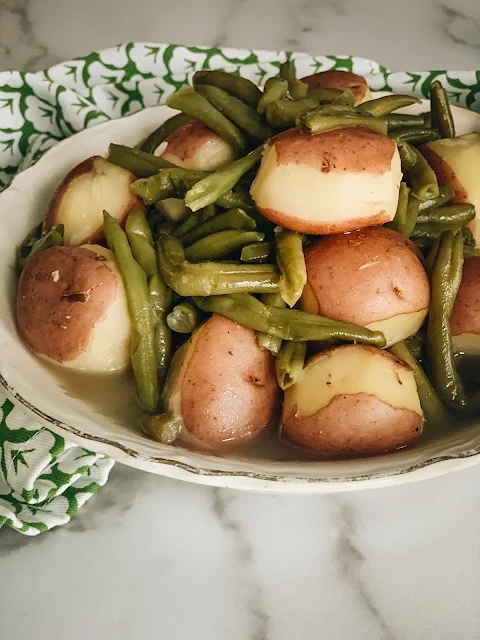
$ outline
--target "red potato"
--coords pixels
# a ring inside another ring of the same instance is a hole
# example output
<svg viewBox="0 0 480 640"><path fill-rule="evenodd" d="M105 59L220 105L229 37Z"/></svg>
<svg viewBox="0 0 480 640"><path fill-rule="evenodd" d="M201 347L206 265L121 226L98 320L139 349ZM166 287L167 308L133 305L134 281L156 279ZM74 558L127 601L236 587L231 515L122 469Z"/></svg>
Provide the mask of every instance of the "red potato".
<svg viewBox="0 0 480 640"><path fill-rule="evenodd" d="M297 128L288 130L276 136L267 142L261 164L250 191L257 207L268 219L292 230L310 234L333 234L388 222L394 218L398 202L399 187L402 175L398 150L394 141L384 135L362 127L350 127L313 135L303 132Z"/></svg>
<svg viewBox="0 0 480 640"><path fill-rule="evenodd" d="M462 280L455 302L450 320L451 329L453 344L456 349L465 353L474 354L480 354L480 257L473 257L465 259L464 264Z"/></svg>
<svg viewBox="0 0 480 640"><path fill-rule="evenodd" d="M236 159L236 153L232 146L200 121L194 121L180 127L169 135L166 140L167 146L161 155L166 160L177 166L187 169L207 171L214 171L228 164Z"/></svg>
<svg viewBox="0 0 480 640"><path fill-rule="evenodd" d="M321 72L302 78L302 81L308 85L309 89L324 88L329 88L343 90L350 89L353 93L355 97L355 104L357 105L368 100L372 99L372 95L367 83L366 79L362 76L350 72L339 70L330 70Z"/></svg>
<svg viewBox="0 0 480 640"><path fill-rule="evenodd" d="M260 348L257 343L255 332L221 316L214 315L202 325L176 354L170 369L164 393L164 403L170 413L181 417L183 423L182 438L205 450L225 450L254 439L272 423L276 416L280 398L280 391L276 381L274 356L269 352Z"/></svg>
<svg viewBox="0 0 480 640"><path fill-rule="evenodd" d="M423 323L428 311L430 300L429 280L421 262L412 249L414 245L398 233L383 227L370 227L349 233L323 237L315 240L305 251L307 281L300 303L305 311L337 320L353 323L383 332L389 346L417 332Z"/></svg>
<svg viewBox="0 0 480 640"><path fill-rule="evenodd" d="M480 133L471 133L451 139L444 139L427 143L421 147L421 151L436 174L439 184L450 186L455 192L454 203L470 203L474 205L478 216L468 225L474 235L478 247L480 243L480 224L478 220L480 213Z"/></svg>
<svg viewBox="0 0 480 640"><path fill-rule="evenodd" d="M25 343L38 355L70 368L91 372L110 372L125 370L130 364L131 326L123 283L112 253L104 247L89 245L85 247L64 247L56 246L34 255L27 263L20 277L17 296L17 320L20 334Z"/></svg>
<svg viewBox="0 0 480 640"><path fill-rule="evenodd" d="M143 200L130 192L131 183L136 180L135 176L127 170L112 164L101 156L92 156L78 165L68 173L57 190L50 203L45 219L44 227L46 231L59 224L64 224L64 241L66 246L76 246L87 243L95 243L103 239L103 211L106 210L122 224L134 206L144 209Z"/></svg>
<svg viewBox="0 0 480 640"><path fill-rule="evenodd" d="M325 351L313 357L306 365L301 380L285 391L281 428L281 438L289 444L323 455L348 456L374 454L395 449L413 442L422 432L423 417L413 371L408 365L395 359L390 353L371 347L356 345L345 345Z"/></svg>

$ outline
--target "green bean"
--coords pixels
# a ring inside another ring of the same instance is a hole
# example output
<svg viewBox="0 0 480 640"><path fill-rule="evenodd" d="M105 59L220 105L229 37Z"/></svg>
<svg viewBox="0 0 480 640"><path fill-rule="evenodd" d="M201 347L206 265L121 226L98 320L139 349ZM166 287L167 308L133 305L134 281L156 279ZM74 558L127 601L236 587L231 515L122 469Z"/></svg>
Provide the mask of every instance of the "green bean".
<svg viewBox="0 0 480 640"><path fill-rule="evenodd" d="M415 115L405 114L391 113L386 116L389 132L393 129L410 128L408 129L418 128L422 129L426 126L422 115Z"/></svg>
<svg viewBox="0 0 480 640"><path fill-rule="evenodd" d="M239 159L209 175L195 184L185 195L185 203L193 212L217 201L219 197L229 192L246 172L261 161L263 147L261 146L256 149L244 157Z"/></svg>
<svg viewBox="0 0 480 640"><path fill-rule="evenodd" d="M164 234L168 235L174 232L176 225L175 223L171 221L167 221L156 225L155 230L156 234L160 235Z"/></svg>
<svg viewBox="0 0 480 640"><path fill-rule="evenodd" d="M463 237L463 241L465 246L475 247L476 245L475 237L474 237L472 232L470 228L466 227L462 227L461 232Z"/></svg>
<svg viewBox="0 0 480 640"><path fill-rule="evenodd" d="M242 262L254 264L255 263L261 263L266 262L275 258L275 248L273 242L263 242L259 243L254 243L243 247L240 258Z"/></svg>
<svg viewBox="0 0 480 640"><path fill-rule="evenodd" d="M182 242L184 236L197 228L202 224L216 215L216 205L210 205L191 214L190 216L183 221L172 233L173 236L177 238L182 238Z"/></svg>
<svg viewBox="0 0 480 640"><path fill-rule="evenodd" d="M312 110L300 116L299 119L302 128L312 134L319 134L331 130L354 126L365 127L386 135L387 131L387 125L384 119L365 116L326 116L320 111Z"/></svg>
<svg viewBox="0 0 480 640"><path fill-rule="evenodd" d="M417 224L414 229L411 235L412 239L415 238L420 238L435 239L442 235L446 230L457 230L462 226L456 223L452 223L451 225L443 223L444 224L436 224L425 223L421 224Z"/></svg>
<svg viewBox="0 0 480 640"><path fill-rule="evenodd" d="M167 317L167 324L171 330L177 333L192 333L199 323L199 313L197 308L191 302L183 301L175 306Z"/></svg>
<svg viewBox="0 0 480 640"><path fill-rule="evenodd" d="M171 331L167 323L167 315L170 309L172 302L172 293L158 273L149 278L149 286L150 298L155 319L154 342L157 364L157 377L159 386L163 385L166 378L172 354L172 336Z"/></svg>
<svg viewBox="0 0 480 640"><path fill-rule="evenodd" d="M180 435L183 424L180 417L165 413L157 414L144 416L141 421L141 427L145 434L156 441L166 445L172 444Z"/></svg>
<svg viewBox="0 0 480 640"><path fill-rule="evenodd" d="M422 359L426 338L426 333L425 336L418 333L405 339L404 342L405 346L414 358L420 362Z"/></svg>
<svg viewBox="0 0 480 640"><path fill-rule="evenodd" d="M206 84L215 86L238 98L255 109L262 95L260 89L252 82L248 79L219 70L207 71L202 70L195 73L193 77L193 84L195 87Z"/></svg>
<svg viewBox="0 0 480 640"><path fill-rule="evenodd" d="M467 405L467 398L461 381L455 366L454 357L449 321L457 293L462 279L463 263L463 244L461 234L446 230L441 236L431 272L431 281L432 291L427 332L427 350L431 366L433 380L437 391L445 403L455 409L465 409Z"/></svg>
<svg viewBox="0 0 480 640"><path fill-rule="evenodd" d="M427 423L444 424L448 418L448 414L420 364L410 351L405 342L401 341L389 348L390 352L397 358L409 365L413 371L422 409Z"/></svg>
<svg viewBox="0 0 480 640"><path fill-rule="evenodd" d="M458 204L448 206L440 207L426 211L417 217L417 223L422 224L447 225L447 228L457 228L466 225L475 218L475 207L470 204Z"/></svg>
<svg viewBox="0 0 480 640"><path fill-rule="evenodd" d="M343 93L343 91L339 89L329 88L314 88L307 91L307 97L315 98L318 104L332 103L340 97Z"/></svg>
<svg viewBox="0 0 480 640"><path fill-rule="evenodd" d="M288 82L282 78L277 77L273 78L270 78L268 88L265 85L265 89L259 102L257 108L257 112L261 115L265 114L266 111L269 104L285 97L288 91Z"/></svg>
<svg viewBox="0 0 480 640"><path fill-rule="evenodd" d="M271 137L273 133L271 129L262 120L255 109L246 104L237 98L217 87L208 85L201 85L197 87L198 93L208 100L210 103L245 133L262 142Z"/></svg>
<svg viewBox="0 0 480 640"><path fill-rule="evenodd" d="M417 155L412 147L402 140L398 140L397 145L399 153L401 160L401 167L403 173L407 173L416 163L417 159Z"/></svg>
<svg viewBox="0 0 480 640"><path fill-rule="evenodd" d="M217 199L216 204L220 207L227 209L238 207L242 208L245 207L251 207L252 203L251 199L248 195L240 193L236 191L229 191Z"/></svg>
<svg viewBox="0 0 480 640"><path fill-rule="evenodd" d="M437 129L438 129L442 138L455 138L455 127L450 105L448 99L447 93L440 82L437 80L432 83L430 87L431 115L432 126Z"/></svg>
<svg viewBox="0 0 480 640"><path fill-rule="evenodd" d="M280 229L275 235L276 255L277 263L280 273L279 287L281 296L290 307L294 306L301 296L307 280L306 268L302 242L303 239L301 234L285 229Z"/></svg>
<svg viewBox="0 0 480 640"><path fill-rule="evenodd" d="M255 231L228 230L224 230L206 236L200 239L185 249L185 256L188 261L194 263L225 258L247 245L256 242L261 242L264 238L266 234Z"/></svg>
<svg viewBox="0 0 480 640"><path fill-rule="evenodd" d="M179 198L166 198L168 199L161 200L155 203L156 209L169 221L177 223L183 221L191 212L185 205L184 200Z"/></svg>
<svg viewBox="0 0 480 640"><path fill-rule="evenodd" d="M425 211L429 211L444 205L455 197L455 193L450 186L439 186L439 194L436 198L420 201L419 211L421 213Z"/></svg>
<svg viewBox="0 0 480 640"><path fill-rule="evenodd" d="M385 116L396 110L415 104L422 104L420 99L410 96L397 94L393 94L370 100L362 103L361 105L361 109L370 113L376 117L380 117Z"/></svg>
<svg viewBox="0 0 480 640"><path fill-rule="evenodd" d="M140 146L140 150L144 152L153 154L158 147L175 131L179 128L193 121L192 117L184 113L178 113L164 122L146 138Z"/></svg>
<svg viewBox="0 0 480 640"><path fill-rule="evenodd" d="M266 113L266 118L269 125L278 128L288 128L294 126L298 115L302 113L316 107L320 104L319 100L315 97L306 96L306 98L294 101L283 100L279 100L272 102L267 106Z"/></svg>
<svg viewBox="0 0 480 640"><path fill-rule="evenodd" d="M43 221L42 221L28 233L17 250L16 255L16 262L15 267L17 275L19 275L23 269L35 243L42 237Z"/></svg>
<svg viewBox="0 0 480 640"><path fill-rule="evenodd" d="M39 227L43 226L43 224L37 226L22 245L17 252L17 257L15 267L17 273L19 276L28 261L34 254L45 250L54 246L63 246L64 242L64 225L62 224L56 225L43 235L35 240L33 234L38 231Z"/></svg>
<svg viewBox="0 0 480 640"><path fill-rule="evenodd" d="M336 98L333 106L341 105L346 106L353 108L355 105L356 100L355 96L352 91L352 90L347 88L347 89L343 91L341 95Z"/></svg>
<svg viewBox="0 0 480 640"><path fill-rule="evenodd" d="M173 168L172 164L162 158L149 153L144 152L138 149L111 143L108 151L107 160L113 164L129 171L139 178L147 178L156 174L162 169Z"/></svg>
<svg viewBox="0 0 480 640"><path fill-rule="evenodd" d="M358 112L357 108L344 104L338 104L334 103L332 104L326 104L315 107L314 112L319 115L343 117L364 117ZM296 117L295 125L300 126L301 124L301 119L304 112L303 112ZM365 117L374 118L370 114L366 114Z"/></svg>
<svg viewBox="0 0 480 640"><path fill-rule="evenodd" d="M257 225L254 219L250 216L241 208L233 208L212 218L183 235L181 239L184 246L188 246L210 234L233 229L251 231L256 229Z"/></svg>
<svg viewBox="0 0 480 640"><path fill-rule="evenodd" d="M158 401L157 361L155 347L155 323L146 273L134 259L125 233L121 228L117 221L106 212L104 212L103 228L108 245L114 253L125 288L132 329L131 359L137 390L138 400L141 406L148 411L155 411Z"/></svg>
<svg viewBox="0 0 480 640"><path fill-rule="evenodd" d="M183 297L221 295L236 292L268 293L278 291L278 271L274 265L247 265L213 262L191 264L185 260L185 255L182 245L174 238L170 236L161 236L157 242L157 253L159 270L165 281L174 291Z"/></svg>
<svg viewBox="0 0 480 640"><path fill-rule="evenodd" d="M410 190L407 186L405 182L402 181L400 184L398 201L396 213L394 218L391 222L386 224L385 226L402 234L405 227L406 216Z"/></svg>
<svg viewBox="0 0 480 640"><path fill-rule="evenodd" d="M419 201L410 191L408 198L407 208L405 218L404 224L402 229L402 233L404 236L409 238L414 230L418 218L419 206Z"/></svg>
<svg viewBox="0 0 480 640"><path fill-rule="evenodd" d="M436 198L440 195L437 178L433 170L420 152L412 147L411 148L417 156L417 160L414 166L410 169L409 174L410 181L412 192L419 200L428 200Z"/></svg>
<svg viewBox="0 0 480 640"><path fill-rule="evenodd" d="M245 137L238 128L206 99L191 87L192 86L184 85L167 99L167 105L172 108L177 109L199 120L233 146L235 150L242 153L247 149L247 143Z"/></svg>
<svg viewBox="0 0 480 640"><path fill-rule="evenodd" d="M410 128L404 128L400 129L389 129L388 134L390 137L398 143L400 140L413 145L417 145L424 144L428 142L440 139L440 135L437 130L426 128L428 129Z"/></svg>
<svg viewBox="0 0 480 640"><path fill-rule="evenodd" d="M146 273L149 278L157 273L157 266L156 255L153 242L152 234L144 212L136 208L133 208L126 219L125 230L132 252L134 258Z"/></svg>
<svg viewBox="0 0 480 640"><path fill-rule="evenodd" d="M258 332L256 334L258 344L262 349L270 351L274 355L278 355L279 352L282 345L282 339L278 337L272 336L266 333ZM286 308L286 303L278 292L274 294L264 294L260 296L260 299L263 304L279 308Z"/></svg>
<svg viewBox="0 0 480 640"><path fill-rule="evenodd" d="M258 331L286 340L297 342L306 341L327 341L338 340L368 344L384 348L386 342L383 333L373 331L356 325L330 320L317 315L310 314L293 309L281 309L265 305L254 297L246 294L236 294L194 298L195 302L203 311L217 313Z"/></svg>
<svg viewBox="0 0 480 640"><path fill-rule="evenodd" d="M308 90L308 84L299 79L297 79L293 84L289 86L289 90L291 97L295 100L303 99L307 96Z"/></svg>
<svg viewBox="0 0 480 640"><path fill-rule="evenodd" d="M286 390L300 380L303 373L303 369L306 355L307 342L293 342L285 341L282 345L275 362L277 382L282 390Z"/></svg>
<svg viewBox="0 0 480 640"><path fill-rule="evenodd" d="M209 174L203 171L195 171L181 168L162 169L156 174L147 178L142 178L132 183L131 187L131 191L142 198L146 205L154 204L160 200L175 197L183 197L188 191L193 186Z"/></svg>

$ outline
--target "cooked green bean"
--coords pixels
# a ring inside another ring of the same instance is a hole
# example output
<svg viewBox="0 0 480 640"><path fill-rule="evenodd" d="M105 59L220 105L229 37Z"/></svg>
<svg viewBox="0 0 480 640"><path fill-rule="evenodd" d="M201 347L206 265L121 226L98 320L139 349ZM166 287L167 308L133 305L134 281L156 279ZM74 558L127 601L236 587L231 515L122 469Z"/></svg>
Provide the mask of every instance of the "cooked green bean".
<svg viewBox="0 0 480 640"><path fill-rule="evenodd" d="M172 293L159 274L155 274L149 280L149 286L150 298L155 319L154 342L157 364L157 373L158 383L161 387L165 381L172 355L172 338L171 331L167 323L167 315L170 309L172 302Z"/></svg>
<svg viewBox="0 0 480 640"><path fill-rule="evenodd" d="M448 96L440 81L436 80L430 85L431 117L432 127L438 129L442 138L455 138L455 127L450 105L448 100Z"/></svg>
<svg viewBox="0 0 480 640"><path fill-rule="evenodd" d="M278 128L288 128L294 126L298 115L302 113L318 106L320 103L319 99L313 96L308 96L300 100L293 101L285 100L279 100L269 103L266 110L266 118L269 125Z"/></svg>
<svg viewBox="0 0 480 640"><path fill-rule="evenodd" d="M280 77L275 77L270 79L269 80L269 84L265 86L265 90L257 106L257 112L261 115L265 114L265 113L269 104L285 97L288 91L288 82Z"/></svg>
<svg viewBox="0 0 480 640"><path fill-rule="evenodd" d="M419 206L419 200L410 191L408 198L407 208L405 218L404 224L402 230L402 234L406 237L410 237L414 229L418 218Z"/></svg>
<svg viewBox="0 0 480 640"><path fill-rule="evenodd" d="M425 112L424 114L423 112L424 123L426 128L430 128L432 127L432 123L431 112Z"/></svg>
<svg viewBox="0 0 480 640"><path fill-rule="evenodd" d="M155 321L146 273L134 259L125 233L115 219L104 211L103 228L108 245L114 253L125 288L132 330L131 361L135 379L139 403L148 411L155 411L158 401L157 359L155 345Z"/></svg>
<svg viewBox="0 0 480 640"><path fill-rule="evenodd" d="M293 84L289 86L289 90L291 97L295 100L303 99L307 96L308 90L308 84L299 79L297 79Z"/></svg>
<svg viewBox="0 0 480 640"><path fill-rule="evenodd" d="M199 318L200 318L198 309L191 302L183 301L174 307L167 317L167 323L169 328L176 333L192 333L199 323Z"/></svg>
<svg viewBox="0 0 480 640"><path fill-rule="evenodd" d="M402 140L398 140L397 145L399 153L401 160L401 164L402 172L405 173L409 171L416 163L417 159L417 155L412 147Z"/></svg>
<svg viewBox="0 0 480 640"><path fill-rule="evenodd" d="M261 97L261 91L254 83L247 79L221 70L203 71L204 70L195 72L193 79L193 84L195 87L206 84L215 86L238 98L255 109Z"/></svg>
<svg viewBox="0 0 480 640"><path fill-rule="evenodd" d="M294 306L301 296L307 280L306 268L302 242L303 239L301 234L285 229L281 229L275 233L276 257L280 273L279 287L281 296L290 307Z"/></svg>
<svg viewBox="0 0 480 640"><path fill-rule="evenodd" d="M406 216L410 190L407 186L405 182L402 181L400 184L399 195L396 213L394 218L391 222L386 224L387 227L402 234L405 227Z"/></svg>
<svg viewBox="0 0 480 640"><path fill-rule="evenodd" d="M454 198L455 194L454 190L449 186L439 186L439 194L436 198L420 201L419 211L422 213L425 211L429 211L442 206Z"/></svg>
<svg viewBox="0 0 480 640"><path fill-rule="evenodd" d="M237 294L194 298L195 304L205 311L217 313L258 331L295 342L304 341L327 341L338 340L368 344L380 347L384 347L386 343L383 333L374 331L352 324L335 321L293 309L281 309L265 305L254 297L246 294Z"/></svg>
<svg viewBox="0 0 480 640"><path fill-rule="evenodd" d="M343 91L339 89L329 88L314 88L307 91L307 97L315 98L318 104L323 104L332 103L340 97L343 93Z"/></svg>
<svg viewBox="0 0 480 640"><path fill-rule="evenodd" d="M155 203L155 206L159 213L163 215L168 220L177 223L182 222L191 212L185 205L184 200L180 198L166 198L168 199L161 200Z"/></svg>
<svg viewBox="0 0 480 640"><path fill-rule="evenodd" d="M29 259L35 254L54 246L62 246L64 243L64 224L60 224L54 226L47 232L36 240L34 240L34 234L42 225L37 226L24 243L22 244L17 253L17 258L15 267L18 275L20 274ZM33 241L33 244L28 244Z"/></svg>
<svg viewBox="0 0 480 640"><path fill-rule="evenodd" d="M240 130L205 98L198 93L192 86L184 85L167 99L167 105L172 108L177 109L199 120L233 146L238 152L244 152L247 147L246 139Z"/></svg>
<svg viewBox="0 0 480 640"><path fill-rule="evenodd" d="M180 168L174 168L170 169L163 169L151 177L139 179L132 183L131 187L131 191L141 197L146 204L154 204L160 200L175 197L183 197L190 188L209 174L203 171L196 171Z"/></svg>
<svg viewBox="0 0 480 640"><path fill-rule="evenodd" d="M229 191L221 196L217 199L216 204L220 207L227 209L238 207L252 207L252 200L248 194L239 193L236 189L235 191Z"/></svg>
<svg viewBox="0 0 480 640"><path fill-rule="evenodd" d="M397 358L409 365L413 371L422 409L427 423L434 423L438 425L444 424L448 418L448 414L420 364L410 351L406 344L401 341L389 348L390 352Z"/></svg>
<svg viewBox="0 0 480 640"><path fill-rule="evenodd" d="M336 98L333 106L339 105L346 106L353 108L355 105L356 99L354 94L351 89L347 89L343 91L341 95Z"/></svg>
<svg viewBox="0 0 480 640"><path fill-rule="evenodd" d="M427 143L431 141L437 140L441 137L437 130L428 128L427 129L413 128L403 128L401 129L389 129L388 135L398 143L400 140L413 145L418 145Z"/></svg>
<svg viewBox="0 0 480 640"><path fill-rule="evenodd" d="M264 122L260 117L255 109L237 98L217 87L208 85L201 85L197 87L197 91L225 116L245 133L262 142L272 136L273 132Z"/></svg>
<svg viewBox="0 0 480 640"><path fill-rule="evenodd" d="M385 116L396 110L415 104L421 104L421 100L411 96L396 94L391 94L364 102L360 105L362 110L370 113L376 117L380 117Z"/></svg>
<svg viewBox="0 0 480 640"><path fill-rule="evenodd" d="M433 170L420 152L412 147L411 148L417 156L417 160L414 166L410 169L409 174L410 181L412 192L419 200L429 200L438 197L440 193L436 176Z"/></svg>
<svg viewBox="0 0 480 640"><path fill-rule="evenodd" d="M192 211L196 211L201 208L205 207L216 202L219 197L229 192L247 171L260 162L262 155L263 147L261 146L256 149L245 156L239 159L209 175L195 184L185 195L185 203Z"/></svg>
<svg viewBox="0 0 480 640"><path fill-rule="evenodd" d="M264 238L266 234L255 231L228 230L224 230L206 236L198 240L185 249L185 254L186 260L194 263L225 258L234 252L253 242L261 242Z"/></svg>
<svg viewBox="0 0 480 640"><path fill-rule="evenodd" d="M447 225L447 228L457 228L466 225L475 218L475 207L470 204L459 204L440 207L426 211L419 215L417 219L417 223L422 224Z"/></svg>
<svg viewBox="0 0 480 640"><path fill-rule="evenodd" d="M176 225L177 224L171 221L167 221L155 225L155 230L156 234L160 235L164 234L168 235L174 232Z"/></svg>
<svg viewBox="0 0 480 640"><path fill-rule="evenodd" d="M153 237L144 212L134 207L128 215L125 226L125 230L132 252L134 258L143 269L149 278L158 272L157 265L156 254L153 242Z"/></svg>
<svg viewBox="0 0 480 640"><path fill-rule="evenodd" d="M299 122L303 129L312 134L318 134L326 131L353 126L365 127L387 135L387 125L385 119L365 116L331 116L325 115L319 110L312 110L299 116Z"/></svg>
<svg viewBox="0 0 480 640"><path fill-rule="evenodd" d="M183 424L180 417L165 413L157 414L144 416L141 421L141 427L145 434L156 441L166 445L172 444L180 435Z"/></svg>
<svg viewBox="0 0 480 640"><path fill-rule="evenodd" d="M262 242L260 243L256 243L245 246L242 250L240 259L242 262L254 264L255 263L262 263L275 259L275 247L273 242Z"/></svg>
<svg viewBox="0 0 480 640"><path fill-rule="evenodd" d="M108 161L129 171L139 178L146 178L157 174L161 169L172 168L175 166L162 158L135 148L111 143L109 147L107 158Z"/></svg>
<svg viewBox="0 0 480 640"><path fill-rule="evenodd" d="M363 115L358 112L357 108L344 104L335 104L328 104L317 106L314 110L317 114L326 116L347 117L365 117L374 118L369 114ZM298 127L300 125L303 112L297 116L295 123Z"/></svg>
<svg viewBox="0 0 480 640"><path fill-rule="evenodd" d="M426 127L425 126L424 119L422 115L415 115L405 114L391 113L386 116L389 131L389 133L391 129L410 128L408 129L418 128L422 129Z"/></svg>
<svg viewBox="0 0 480 640"><path fill-rule="evenodd" d="M463 244L461 234L446 230L441 236L431 272L431 282L432 290L427 333L427 350L431 366L432 377L437 391L445 403L455 409L465 409L467 405L467 397L461 381L455 366L452 342L449 323L450 317L462 277L463 265Z"/></svg>
<svg viewBox="0 0 480 640"><path fill-rule="evenodd" d="M438 238L441 234L447 230L457 230L461 228L461 224L454 223L450 225L445 223L441 224L436 224L424 223L422 224L417 224L414 229L411 235L412 239L415 238L421 238L434 239Z"/></svg>
<svg viewBox="0 0 480 640"><path fill-rule="evenodd" d="M158 147L175 131L186 124L192 122L193 118L185 113L179 113L170 118L163 123L147 137L141 145L140 150L144 152L153 154Z"/></svg>
<svg viewBox="0 0 480 640"><path fill-rule="evenodd" d="M216 205L210 205L201 210L191 213L172 233L172 235L177 238L182 238L183 243L183 237L197 228L205 222L214 217L216 213Z"/></svg>
<svg viewBox="0 0 480 640"><path fill-rule="evenodd" d="M303 370L306 354L306 350L307 346L306 342L297 342L285 341L282 345L275 362L277 382L282 390L285 390L298 382L303 374Z"/></svg>
<svg viewBox="0 0 480 640"><path fill-rule="evenodd" d="M257 332L256 335L258 344L262 349L270 351L273 355L278 355L279 352L282 345L282 339L268 334L267 333ZM279 293L274 294L262 294L260 297L261 302L266 305L284 309L287 305Z"/></svg>
<svg viewBox="0 0 480 640"><path fill-rule="evenodd" d="M246 265L215 262L211 262L192 264L186 261L183 248L179 241L170 236L161 236L157 242L157 251L159 270L165 281L174 291L183 297L221 295L236 292L268 293L278 291L278 271L274 265Z"/></svg>
<svg viewBox="0 0 480 640"><path fill-rule="evenodd" d="M462 227L461 232L463 237L463 241L465 246L475 247L476 245L475 237L474 237L472 232L470 228L466 227Z"/></svg>
<svg viewBox="0 0 480 640"><path fill-rule="evenodd" d="M255 230L257 225L254 219L250 216L241 208L233 208L206 221L182 236L181 241L184 246L188 246L210 234L233 229L242 230Z"/></svg>

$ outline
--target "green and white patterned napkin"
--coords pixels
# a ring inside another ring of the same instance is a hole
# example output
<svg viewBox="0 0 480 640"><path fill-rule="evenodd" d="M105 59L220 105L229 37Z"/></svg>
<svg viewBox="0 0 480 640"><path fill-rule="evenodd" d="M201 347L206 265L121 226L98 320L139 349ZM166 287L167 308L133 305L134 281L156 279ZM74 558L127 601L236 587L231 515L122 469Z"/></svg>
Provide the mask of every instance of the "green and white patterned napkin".
<svg viewBox="0 0 480 640"><path fill-rule="evenodd" d="M346 70L366 76L371 89L401 92L426 98L432 80L441 79L453 103L480 111L480 71L458 71L390 72L378 63L361 58L346 56L312 56L305 54L139 43L130 43L70 61L37 73L0 72L0 191L7 186L17 172L28 167L59 141L85 128L160 104L198 70L219 68L238 73L261 85L268 77L276 74L281 63L287 58L295 61L299 77L332 68ZM7 399L0 395L0 525L9 524L25 534L34 535L66 522L95 491L106 482L112 461L68 442L28 418Z"/></svg>

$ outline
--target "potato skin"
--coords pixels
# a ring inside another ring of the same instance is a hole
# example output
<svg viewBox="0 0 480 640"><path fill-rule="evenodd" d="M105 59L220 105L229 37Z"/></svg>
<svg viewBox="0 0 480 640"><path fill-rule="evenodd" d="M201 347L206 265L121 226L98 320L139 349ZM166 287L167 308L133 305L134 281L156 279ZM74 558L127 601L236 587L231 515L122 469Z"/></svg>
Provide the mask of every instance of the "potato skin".
<svg viewBox="0 0 480 640"><path fill-rule="evenodd" d="M308 85L309 89L322 88L329 88L342 90L350 89L355 97L355 104L359 104L363 101L370 99L371 95L366 79L362 76L347 71L337 70L327 70L329 71L319 72L301 79Z"/></svg>
<svg viewBox="0 0 480 640"><path fill-rule="evenodd" d="M256 340L255 332L221 316L214 315L196 332L193 353L187 355L181 382L181 414L185 428L193 437L197 446L206 449L225 449L253 439L273 422L279 405L280 393L276 380L274 358L270 352L260 349Z"/></svg>
<svg viewBox="0 0 480 640"><path fill-rule="evenodd" d="M462 280L454 305L450 321L452 335L455 336L467 333L480 335L480 257L471 257L465 259L464 264Z"/></svg>

